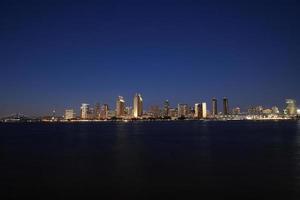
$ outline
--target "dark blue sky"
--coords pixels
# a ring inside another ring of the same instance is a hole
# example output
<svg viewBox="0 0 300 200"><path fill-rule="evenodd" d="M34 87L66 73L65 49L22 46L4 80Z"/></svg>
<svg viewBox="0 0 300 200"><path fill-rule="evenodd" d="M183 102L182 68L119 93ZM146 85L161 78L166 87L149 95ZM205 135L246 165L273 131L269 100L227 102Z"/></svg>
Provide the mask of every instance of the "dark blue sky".
<svg viewBox="0 0 300 200"><path fill-rule="evenodd" d="M251 105L278 106L283 107L285 98L294 98L300 102L299 86L300 50L300 4L295 1L207 1L63 1L27 1L1 0L0 5L0 86L1 90L0 107L0 116L20 112L32 115L49 114L53 108L61 112L66 108L79 109L80 103L85 102L92 104L96 102L107 103L114 108L116 96L122 95L130 105L134 94L139 91L143 95L146 108L150 105L162 103L164 99L169 99L172 106L182 103L208 102L210 107L210 99L215 96L221 100L224 95L229 98L230 107L239 106L244 109Z"/></svg>

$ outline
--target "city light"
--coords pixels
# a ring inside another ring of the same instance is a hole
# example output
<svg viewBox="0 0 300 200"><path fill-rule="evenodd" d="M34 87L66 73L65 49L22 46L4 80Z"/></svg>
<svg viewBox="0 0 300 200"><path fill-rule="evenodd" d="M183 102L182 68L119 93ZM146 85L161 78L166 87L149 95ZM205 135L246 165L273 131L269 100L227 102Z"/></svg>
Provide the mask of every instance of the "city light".
<svg viewBox="0 0 300 200"><path fill-rule="evenodd" d="M57 111L53 111L49 116L34 119L21 116L23 115L13 115L9 117L0 119L3 122L34 121L55 122L66 122L113 121L120 121L127 122L133 120L202 120L206 121L211 120L220 120L224 121L239 120L286 120L299 118L300 114L300 108L297 108L296 100L292 99L286 99L285 103L286 105L284 109L280 110L277 106L269 107L265 107L260 105L256 106L250 106L247 110L243 111L239 106L232 107L230 111L229 99L225 97L221 101L223 105L221 110L217 112L218 102L217 98L212 98L210 104L203 102L193 104L181 103L177 104L177 106L171 107L171 103L167 100L163 101L160 105L150 105L148 110L144 108L142 94L137 93L133 96L133 100L132 104L126 102L123 96L117 96L116 101L115 108L111 108L108 104L104 104L96 103L94 106L85 102L81 104L78 116L75 108L68 108L63 112L63 116L56 116Z"/></svg>

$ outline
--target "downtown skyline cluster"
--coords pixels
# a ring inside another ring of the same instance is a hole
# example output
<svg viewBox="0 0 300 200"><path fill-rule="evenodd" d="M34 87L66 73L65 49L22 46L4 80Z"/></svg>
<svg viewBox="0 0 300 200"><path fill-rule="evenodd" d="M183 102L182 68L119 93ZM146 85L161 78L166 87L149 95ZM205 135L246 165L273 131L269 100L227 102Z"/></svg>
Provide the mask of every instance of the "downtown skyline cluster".
<svg viewBox="0 0 300 200"><path fill-rule="evenodd" d="M140 93L136 93L132 100L132 104L122 96L117 96L115 102L115 106L104 103L103 104L97 103L93 105L86 103L82 103L79 109L75 109L71 107L65 108L62 115L57 113L54 109L50 115L26 117L26 115L20 114L13 114L2 119L9 121L17 121L24 118L27 119L40 119L44 121L63 121L98 120L120 120L143 119L164 119L168 120L183 119L243 119L283 119L296 117L300 117L300 109L297 105L296 100L292 99L286 99L285 102L286 105L284 109L280 109L276 106L270 107L270 108L259 105L253 106L249 106L247 110L243 110L239 107L230 107L229 101L227 97L224 97L220 99L212 98L210 102L204 102L200 101L192 104L182 103L178 103L171 107L171 102L168 100L163 101L160 105L154 104L145 109L144 103L144 99Z"/></svg>
<svg viewBox="0 0 300 200"><path fill-rule="evenodd" d="M168 99L164 101L161 106L155 105L150 106L148 110L145 110L143 104L143 99L142 94L136 93L133 98L133 102L132 106L126 102L123 96L117 96L115 107L105 104L96 103L94 107L87 103L82 103L79 114L76 114L75 110L71 108L65 110L63 118L66 120L82 119L80 120L97 120L120 119L178 119L182 118L195 119L206 119L229 118L236 116L244 116L248 115L262 117L270 117L275 118L279 116L297 116L300 112L296 104L296 100L290 99L286 99L286 108L281 111L276 105L271 108L265 108L262 106L251 106L248 110L243 112L239 107L234 107L230 110L229 104L229 100L225 97L221 99L221 103L217 98L212 98L210 106L207 102L197 102L192 105L189 105L185 103L179 103L174 107L172 107ZM53 120L56 116L54 111L52 118Z"/></svg>

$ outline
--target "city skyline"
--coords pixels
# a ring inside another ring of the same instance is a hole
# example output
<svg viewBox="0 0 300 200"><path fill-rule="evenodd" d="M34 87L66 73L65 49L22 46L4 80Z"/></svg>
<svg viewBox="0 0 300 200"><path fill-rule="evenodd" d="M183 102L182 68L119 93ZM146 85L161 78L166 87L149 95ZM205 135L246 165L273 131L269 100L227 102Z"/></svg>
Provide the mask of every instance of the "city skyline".
<svg viewBox="0 0 300 200"><path fill-rule="evenodd" d="M230 105L245 110L254 105L269 107L277 106L282 110L285 106L284 100L288 98L300 100L299 86L300 62L299 58L300 28L298 24L300 3L295 1L272 1L271 7L269 1L246 1L242 2L206 1L193 2L179 1L174 2L166 1L129 1L111 1L107 2L87 1L17 1L0 1L0 68L0 86L2 93L0 100L0 118L15 113L43 116L55 110L61 116L66 108L76 108L76 113L79 113L78 107L85 101L93 105L98 102L107 104L111 107L116 106L116 97L121 96L131 104L132 95L138 90L144 95L144 107L148 109L152 105L162 105L167 98L173 108L179 103L193 105L198 102L210 102L213 97L218 98L218 110L223 109L222 98L228 97Z"/></svg>
<svg viewBox="0 0 300 200"><path fill-rule="evenodd" d="M30 117L62 117L68 120L74 119L93 120L101 120L113 118L125 119L134 118L152 117L157 118L167 118L172 116L171 111L175 112L176 118L186 117L198 119L213 118L217 118L221 117L230 118L236 115L264 115L266 116L270 114L291 116L300 116L300 108L297 103L297 100L289 98L285 99L285 105L282 109L276 105L269 107L263 106L262 104L256 105L249 105L246 109L242 109L238 106L229 104L229 100L226 96L219 100L214 97L209 100L211 101L191 104L180 102L174 102L173 106L168 99L165 100L159 104L150 104L150 106L145 109L143 97L141 93L135 93L132 99L133 100L132 104L126 103L126 99L122 96L117 96L115 103L115 107L108 105L110 104L97 102L94 104L82 103L77 111L77 106L73 107L67 107L58 112L54 108L50 113L43 115L34 115L30 116L25 113L12 113L4 117L23 115ZM221 105L217 105L219 101Z"/></svg>

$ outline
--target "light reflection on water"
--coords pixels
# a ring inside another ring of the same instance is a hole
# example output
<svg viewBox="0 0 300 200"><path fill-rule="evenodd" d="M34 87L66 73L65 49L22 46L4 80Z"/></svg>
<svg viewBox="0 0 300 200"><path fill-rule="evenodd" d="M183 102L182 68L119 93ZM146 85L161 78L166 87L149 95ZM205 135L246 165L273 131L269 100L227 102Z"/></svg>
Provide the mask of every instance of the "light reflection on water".
<svg viewBox="0 0 300 200"><path fill-rule="evenodd" d="M298 120L297 127L297 132L295 140L296 144L295 148L296 148L295 156L296 164L296 168L295 172L296 171L297 187L300 188L300 120Z"/></svg>
<svg viewBox="0 0 300 200"><path fill-rule="evenodd" d="M33 134L29 126L10 128L0 131L0 146L4 148L1 166L4 169L0 175L8 182L10 182L16 193L29 183L38 188L39 181L43 180L44 186L50 188L54 185L53 191L60 193L66 184L76 197L82 187L71 182L75 180L81 183L87 183L83 194L89 193L97 195L99 191L109 196L115 193L119 193L123 195L140 194L159 194L154 192L169 190L172 197L176 197L181 194L185 196L187 191L203 196L203 192L210 195L219 193L221 197L233 195L240 191L241 197L244 190L249 194L255 194L261 192L270 199L280 194L289 195L293 192L297 196L300 186L300 121L276 122L222 122L180 121L176 122L133 122L125 123L113 122L92 124L62 124L49 127L43 124L31 126L41 132L45 131L43 135ZM42 169L46 172L42 175L35 169ZM110 190L104 190L99 186L104 186ZM34 157L31 152L38 152ZM19 131L21 134L27 137L20 137ZM31 151L25 151L28 147ZM6 136L2 133L6 131Z"/></svg>

